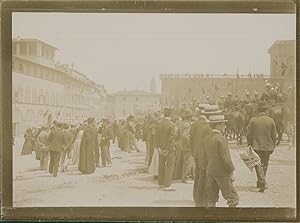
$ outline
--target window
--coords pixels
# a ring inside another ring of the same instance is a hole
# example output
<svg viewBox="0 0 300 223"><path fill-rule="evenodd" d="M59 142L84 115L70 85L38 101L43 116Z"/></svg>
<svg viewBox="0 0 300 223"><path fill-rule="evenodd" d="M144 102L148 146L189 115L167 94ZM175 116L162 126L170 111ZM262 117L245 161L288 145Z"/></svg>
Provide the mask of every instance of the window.
<svg viewBox="0 0 300 223"><path fill-rule="evenodd" d="M43 79L45 78L44 74L44 70L43 67L39 67L39 77Z"/></svg>
<svg viewBox="0 0 300 223"><path fill-rule="evenodd" d="M51 98L51 105L55 105L55 95L56 94L52 93Z"/></svg>
<svg viewBox="0 0 300 223"><path fill-rule="evenodd" d="M46 80L50 80L49 72L48 69L45 69L45 76Z"/></svg>
<svg viewBox="0 0 300 223"><path fill-rule="evenodd" d="M44 103L47 104L49 104L49 95L48 91L46 91Z"/></svg>
<svg viewBox="0 0 300 223"><path fill-rule="evenodd" d="M31 101L31 90L29 86L27 86L25 90L25 103L30 103Z"/></svg>
<svg viewBox="0 0 300 223"><path fill-rule="evenodd" d="M36 43L29 43L29 52L28 52L30 56L36 56L37 48Z"/></svg>
<svg viewBox="0 0 300 223"><path fill-rule="evenodd" d="M122 100L125 101L126 101L126 97L123 97Z"/></svg>
<svg viewBox="0 0 300 223"><path fill-rule="evenodd" d="M34 64L32 67L32 75L36 77L38 76L37 71L37 66Z"/></svg>
<svg viewBox="0 0 300 223"><path fill-rule="evenodd" d="M43 93L44 95L43 90L44 89L39 89L39 95L38 100L38 104L43 104L44 102L44 98Z"/></svg>
<svg viewBox="0 0 300 223"><path fill-rule="evenodd" d="M22 43L21 45L20 43L20 55L23 56L27 56L27 44L26 43Z"/></svg>
<svg viewBox="0 0 300 223"><path fill-rule="evenodd" d="M32 90L32 103L37 104L38 100L37 99L37 90L38 89L34 88Z"/></svg>
<svg viewBox="0 0 300 223"><path fill-rule="evenodd" d="M31 75L32 75L33 71L32 73L32 65L31 64L27 64L25 68L26 68L26 72L25 70L26 74Z"/></svg>
<svg viewBox="0 0 300 223"><path fill-rule="evenodd" d="M41 52L42 56L45 56L45 47L43 46L41 46Z"/></svg>

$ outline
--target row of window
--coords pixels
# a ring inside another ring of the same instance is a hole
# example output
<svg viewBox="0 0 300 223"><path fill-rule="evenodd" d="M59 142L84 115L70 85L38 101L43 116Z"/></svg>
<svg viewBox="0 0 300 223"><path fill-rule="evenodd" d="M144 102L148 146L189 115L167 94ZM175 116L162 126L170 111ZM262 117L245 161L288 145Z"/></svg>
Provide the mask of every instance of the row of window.
<svg viewBox="0 0 300 223"><path fill-rule="evenodd" d="M60 83L62 84L64 81L64 79L61 73L51 69L41 66L37 64L24 63L19 61L13 61L12 65L12 69L15 73L16 72L28 75L55 82Z"/></svg>
<svg viewBox="0 0 300 223"><path fill-rule="evenodd" d="M60 106L64 104L64 100L61 94L52 92L52 93L47 92L49 91L44 91L43 89L31 88L27 86L25 89L21 86L19 86L14 88L14 92L13 96L15 101L17 102L28 103L38 104L47 105L53 105Z"/></svg>
<svg viewBox="0 0 300 223"><path fill-rule="evenodd" d="M12 51L13 55L18 55L18 54L22 56L41 56L46 58L51 59L54 57L54 51L48 47L41 45L40 52L38 52L38 44L36 43L14 43L12 46ZM19 53L17 50L17 48L19 48Z"/></svg>

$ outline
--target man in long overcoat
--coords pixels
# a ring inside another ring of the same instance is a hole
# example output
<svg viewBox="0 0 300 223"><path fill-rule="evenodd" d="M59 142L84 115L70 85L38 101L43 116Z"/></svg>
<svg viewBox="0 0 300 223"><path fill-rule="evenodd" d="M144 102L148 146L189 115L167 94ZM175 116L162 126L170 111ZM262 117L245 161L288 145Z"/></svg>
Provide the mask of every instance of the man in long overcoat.
<svg viewBox="0 0 300 223"><path fill-rule="evenodd" d="M248 144L252 146L254 150L260 157L262 166L256 166L257 180L257 187L260 188L259 192L263 192L267 188L265 178L268 166L269 158L274 150L276 142L276 128L274 120L266 115L265 111L269 106L267 102L261 101L258 105L258 110L259 114L251 119L249 123L247 134L247 138ZM261 173L263 168L263 174Z"/></svg>
<svg viewBox="0 0 300 223"><path fill-rule="evenodd" d="M239 201L239 197L233 185L233 176L234 166L232 162L231 157L226 138L222 134L225 128L225 124L224 123L228 120L224 120L224 115L210 115L209 118L210 127L212 128L212 133L205 138L204 146L205 150L205 155L207 159L206 181L207 203L207 207L215 207L218 201L219 197L219 191L221 190L223 197L227 200L227 204L231 207L236 207Z"/></svg>
<svg viewBox="0 0 300 223"><path fill-rule="evenodd" d="M164 188L165 191L173 191L176 189L171 186L174 167L175 158L176 142L175 124L171 120L172 108L164 108L164 118L159 122L158 127L158 132L157 137L158 135L159 157L158 182L159 185Z"/></svg>
<svg viewBox="0 0 300 223"><path fill-rule="evenodd" d="M101 141L100 145L101 149L101 153L102 167L106 167L106 165L109 167L113 166L112 165L110 154L110 140L113 139L113 130L111 126L109 124L109 120L107 119L103 119L103 121L102 125L99 130L99 131L101 134Z"/></svg>
<svg viewBox="0 0 300 223"><path fill-rule="evenodd" d="M206 136L210 134L211 130L211 129L207 123L207 119L204 115L203 116L201 111L197 112L198 119L192 124L191 129L190 137L192 154L194 158L195 164L195 175L193 189L193 197L197 207L204 207L206 203L205 183L206 179L206 168L207 162L205 158L204 151L204 140Z"/></svg>
<svg viewBox="0 0 300 223"><path fill-rule="evenodd" d="M55 125L54 125L49 135L49 139L50 147L49 145L50 153L50 157L49 172L55 177L57 176L58 172L59 165L61 154L61 152L63 152L65 148L64 143L64 136L62 128L63 124L59 122Z"/></svg>
<svg viewBox="0 0 300 223"><path fill-rule="evenodd" d="M81 173L85 174L89 174L94 172L96 167L95 152L98 148L98 142L96 124L95 118L88 118L87 123L87 125L83 133L80 148L79 164L78 168Z"/></svg>
<svg viewBox="0 0 300 223"><path fill-rule="evenodd" d="M183 118L184 118L183 122L180 123L178 131L178 141L179 149L182 153L183 161L182 173L182 177L181 179L183 183L191 183L191 181L189 181L189 175L191 174L193 166L193 159L191 150L190 135L190 131L192 123L192 118L193 112L189 109L185 109L183 113Z"/></svg>

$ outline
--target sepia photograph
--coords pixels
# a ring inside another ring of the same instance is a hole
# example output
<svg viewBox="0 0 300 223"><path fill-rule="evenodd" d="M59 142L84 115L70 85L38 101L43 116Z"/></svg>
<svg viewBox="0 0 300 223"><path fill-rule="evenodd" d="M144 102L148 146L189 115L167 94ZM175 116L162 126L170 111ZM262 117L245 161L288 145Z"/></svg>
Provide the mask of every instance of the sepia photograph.
<svg viewBox="0 0 300 223"><path fill-rule="evenodd" d="M12 12L12 105L13 207L194 207L247 208L296 208L296 14L204 13L88 13L54 12Z"/></svg>

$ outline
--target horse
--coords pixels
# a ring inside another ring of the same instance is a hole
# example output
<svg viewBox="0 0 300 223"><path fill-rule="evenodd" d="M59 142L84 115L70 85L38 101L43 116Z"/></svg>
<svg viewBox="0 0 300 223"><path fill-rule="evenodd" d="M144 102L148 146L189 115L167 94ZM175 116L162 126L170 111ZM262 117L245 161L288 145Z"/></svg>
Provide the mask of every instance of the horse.
<svg viewBox="0 0 300 223"><path fill-rule="evenodd" d="M276 105L266 110L266 114L274 120L278 136L276 146L279 146L282 139L283 132L284 134L285 132L288 136L290 139L290 137L295 138L290 134L289 129L289 120L291 116L291 112L288 106L282 105Z"/></svg>
<svg viewBox="0 0 300 223"><path fill-rule="evenodd" d="M237 143L238 145L242 145L242 138L245 132L247 125L246 113L244 109L239 109L241 110L234 111L232 112L231 117L231 126L233 131L236 135L237 139L236 137Z"/></svg>

